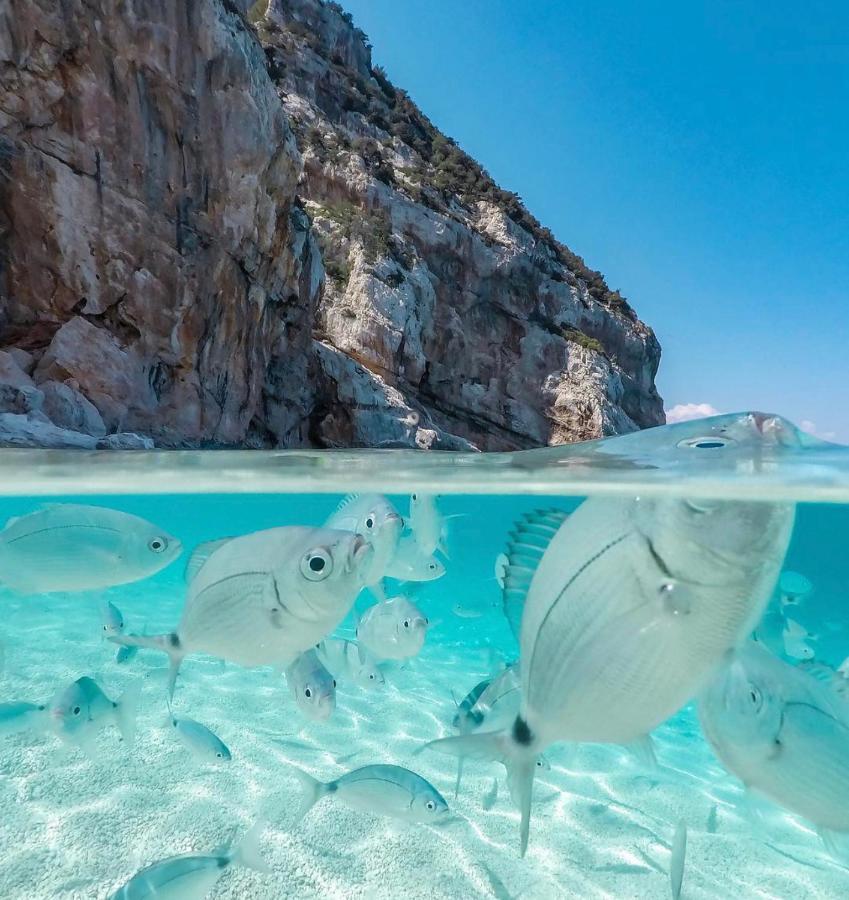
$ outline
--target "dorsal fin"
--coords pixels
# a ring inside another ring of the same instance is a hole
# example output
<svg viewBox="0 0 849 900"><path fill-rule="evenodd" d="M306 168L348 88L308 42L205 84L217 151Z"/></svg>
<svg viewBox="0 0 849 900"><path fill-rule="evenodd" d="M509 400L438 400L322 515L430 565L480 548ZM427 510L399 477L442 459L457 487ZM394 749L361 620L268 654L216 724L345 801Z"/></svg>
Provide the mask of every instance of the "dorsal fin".
<svg viewBox="0 0 849 900"><path fill-rule="evenodd" d="M334 511L334 515L344 509L359 498L359 494L354 493L350 493L343 498L338 505Z"/></svg>
<svg viewBox="0 0 849 900"><path fill-rule="evenodd" d="M190 584L197 575L205 563L214 552L233 538L230 537L202 543L196 546L189 558L185 570L184 576L186 584Z"/></svg>
<svg viewBox="0 0 849 900"><path fill-rule="evenodd" d="M841 672L830 665L823 662L810 660L799 663L798 668L829 687L843 699L849 700L849 680Z"/></svg>
<svg viewBox="0 0 849 900"><path fill-rule="evenodd" d="M502 594L503 610L515 637L519 640L522 616L528 590L539 563L550 542L568 516L566 512L558 509L550 508L525 514L517 521L509 535L506 550L507 561Z"/></svg>

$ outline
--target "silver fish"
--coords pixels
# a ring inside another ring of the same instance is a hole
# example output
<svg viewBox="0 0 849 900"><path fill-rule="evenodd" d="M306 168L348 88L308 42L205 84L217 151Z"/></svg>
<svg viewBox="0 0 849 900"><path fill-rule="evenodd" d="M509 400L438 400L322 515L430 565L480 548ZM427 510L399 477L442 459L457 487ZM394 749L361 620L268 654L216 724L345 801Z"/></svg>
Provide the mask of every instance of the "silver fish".
<svg viewBox="0 0 849 900"><path fill-rule="evenodd" d="M105 637L123 633L124 627L124 619L122 614L118 608L111 602L107 600L103 600L100 605L100 611L102 627L102 631Z"/></svg>
<svg viewBox="0 0 849 900"><path fill-rule="evenodd" d="M49 727L48 713L45 706L22 701L9 701L0 704L0 738L25 731L42 731Z"/></svg>
<svg viewBox="0 0 849 900"><path fill-rule="evenodd" d="M199 759L212 762L231 762L231 754L224 742L207 727L191 719L176 716L169 714L169 723L177 736L193 755Z"/></svg>
<svg viewBox="0 0 849 900"><path fill-rule="evenodd" d="M409 525L418 548L425 557L431 556L438 548L443 554L447 555L443 540L444 520L438 509L435 496L415 491L410 498Z"/></svg>
<svg viewBox="0 0 849 900"><path fill-rule="evenodd" d="M308 718L315 721L323 721L329 718L335 709L336 701L336 681L319 659L315 649L309 649L298 656L285 672L285 677L291 694L302 713Z"/></svg>
<svg viewBox="0 0 849 900"><path fill-rule="evenodd" d="M322 783L306 773L293 767L293 771L301 785L304 795L299 817L303 817L317 801L326 796L332 795L351 808L376 815L383 815L410 822L423 823L438 822L448 811L447 803L437 790L423 778L410 770L398 766L378 764L358 768L329 783Z"/></svg>
<svg viewBox="0 0 849 900"><path fill-rule="evenodd" d="M51 703L49 711L54 731L64 740L76 744L86 751L91 751L97 734L107 726L114 725L119 731L124 741L132 745L135 736L137 704L141 688L139 684L132 685L117 701L111 700L91 677L81 677L67 687L59 691Z"/></svg>
<svg viewBox="0 0 849 900"><path fill-rule="evenodd" d="M723 764L748 787L814 823L830 850L838 835L849 839L849 707L843 698L828 686L802 670L774 657L759 644L751 643L734 653L703 693L698 705L703 733Z"/></svg>
<svg viewBox="0 0 849 900"><path fill-rule="evenodd" d="M423 554L413 535L403 535L399 541L395 552L385 569L385 575L400 581L411 581L422 582L436 580L445 574L445 566L436 556Z"/></svg>
<svg viewBox="0 0 849 900"><path fill-rule="evenodd" d="M121 635L110 638L114 643L164 650L171 660L168 690L171 697L180 663L187 654L204 653L244 666L286 666L332 631L346 615L364 584L374 551L364 537L350 532L289 526L261 531L215 543L212 548L202 544L194 553L201 563L187 566L188 594L179 625L172 633L160 635Z"/></svg>
<svg viewBox="0 0 849 900"><path fill-rule="evenodd" d="M134 875L126 884L110 895L109 900L204 900L225 871L232 866L243 866L265 873L270 872L259 851L259 839L265 824L260 822L247 832L240 843L234 846L227 846L209 855L185 854L161 860L146 867Z"/></svg>
<svg viewBox="0 0 849 900"><path fill-rule="evenodd" d="M423 647L429 624L428 620L421 610L406 597L398 596L373 605L364 611L357 624L356 633L358 641L378 660L402 660L411 658L417 655Z"/></svg>
<svg viewBox="0 0 849 900"><path fill-rule="evenodd" d="M683 706L705 684L726 653L750 635L777 582L792 530L795 510L793 504L692 500L669 497L645 498L590 497L571 514L527 516L512 533L504 593L505 609L520 637L521 709L512 726L500 732L445 738L432 746L455 755L483 755L503 760L508 769L508 782L522 812L520 852L526 851L536 756L552 743L563 740L628 744L646 740L649 732ZM763 443L780 439L780 426L761 418L754 426L746 416L737 429L723 423L726 433L710 442L711 446L749 439L753 457ZM693 437L692 452L705 452L706 438ZM676 438L687 432L676 426Z"/></svg>
<svg viewBox="0 0 849 900"><path fill-rule="evenodd" d="M180 541L146 519L117 510L77 504L62 504L51 506L9 521L0 533L0 581L16 592L30 594L58 591L80 591L104 588L136 581L152 575L169 565L183 551Z"/></svg>
<svg viewBox="0 0 849 900"><path fill-rule="evenodd" d="M115 661L118 664L124 664L136 656L139 648L135 646L120 646L116 652Z"/></svg>
<svg viewBox="0 0 849 900"><path fill-rule="evenodd" d="M316 652L320 661L337 679L349 679L362 688L370 690L385 686L385 678L373 657L366 649L355 641L328 638L317 645Z"/></svg>
<svg viewBox="0 0 849 900"><path fill-rule="evenodd" d="M374 548L374 552L369 570L365 577L367 586L378 584L384 576L388 564L395 553L404 523L401 516L385 496L374 494L366 495L351 495L345 498L325 523L326 528L350 531L365 537Z"/></svg>

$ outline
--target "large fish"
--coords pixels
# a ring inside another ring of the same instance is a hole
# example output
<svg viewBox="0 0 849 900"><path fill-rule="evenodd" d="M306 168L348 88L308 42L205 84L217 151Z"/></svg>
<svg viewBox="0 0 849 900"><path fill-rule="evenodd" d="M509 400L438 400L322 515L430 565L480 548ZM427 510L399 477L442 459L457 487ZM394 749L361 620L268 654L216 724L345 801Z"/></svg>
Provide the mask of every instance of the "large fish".
<svg viewBox="0 0 849 900"><path fill-rule="evenodd" d="M266 665L286 666L329 634L344 618L365 582L374 551L364 537L350 532L286 525L198 547L187 568L188 594L180 622L173 632L160 635L114 635L109 639L116 643L163 650L171 658L168 691L172 696L177 673L185 655L202 652L247 667Z"/></svg>
<svg viewBox="0 0 849 900"><path fill-rule="evenodd" d="M76 504L56 504L9 521L0 533L0 582L19 593L32 594L59 591L86 591L133 582L155 574L176 559L182 551L181 542L156 525L140 517L114 509Z"/></svg>
<svg viewBox="0 0 849 900"><path fill-rule="evenodd" d="M233 865L249 867L260 872L270 871L259 853L259 837L264 827L264 823L257 823L237 845L227 846L209 855L185 854L161 860L141 869L126 884L110 895L109 900L202 900L207 897L224 872Z"/></svg>
<svg viewBox="0 0 849 900"><path fill-rule="evenodd" d="M329 718L335 709L336 701L336 681L320 660L315 649L312 648L300 654L286 669L285 678L291 694L301 712L308 718L314 721L323 721Z"/></svg>
<svg viewBox="0 0 849 900"><path fill-rule="evenodd" d="M550 511L523 519L511 537L504 591L505 609L512 624L519 627L522 692L520 712L510 727L499 732L447 738L433 744L438 749L458 755L493 756L506 762L512 793L522 812L521 853L526 852L535 757L553 742L565 740L627 744L648 740L648 732L683 706L703 686L725 654L752 631L775 586L793 526L794 505L763 502L695 501L664 496L639 498L592 497L567 518ZM750 441L754 455L760 443L776 439L777 431L761 418L753 421L744 416L735 429L723 422L721 428L735 432L710 439L717 452L730 441ZM692 452L706 452L707 437L698 437ZM694 434L708 427L694 422Z"/></svg>
<svg viewBox="0 0 849 900"><path fill-rule="evenodd" d="M407 769L393 765L376 764L356 769L329 783L322 783L305 772L293 767L293 771L300 783L304 793L300 816L304 816L317 801L326 796L333 796L351 808L375 815L383 815L410 822L423 823L437 823L448 811L448 805L437 789L419 775Z"/></svg>
<svg viewBox="0 0 849 900"><path fill-rule="evenodd" d="M369 571L366 574L366 586L379 585L385 574L387 566L395 553L404 524L401 516L386 497L376 494L352 495L345 498L325 523L326 528L350 531L365 537L374 549Z"/></svg>
<svg viewBox="0 0 849 900"><path fill-rule="evenodd" d="M816 825L828 848L838 856L846 857L836 845L849 841L849 705L839 693L801 669L775 657L759 644L751 643L734 653L705 690L698 705L703 733L724 765L746 785Z"/></svg>
<svg viewBox="0 0 849 900"><path fill-rule="evenodd" d="M379 660L404 660L416 656L423 647L427 631L430 623L421 610L406 597L397 596L373 605L367 609L358 620L356 631L358 642Z"/></svg>

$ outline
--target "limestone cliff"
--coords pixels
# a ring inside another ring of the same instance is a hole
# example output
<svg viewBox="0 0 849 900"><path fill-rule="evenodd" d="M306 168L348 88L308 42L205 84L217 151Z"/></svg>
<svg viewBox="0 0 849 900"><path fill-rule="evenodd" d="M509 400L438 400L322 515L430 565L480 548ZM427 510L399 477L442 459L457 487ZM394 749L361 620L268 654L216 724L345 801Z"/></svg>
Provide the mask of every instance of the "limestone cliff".
<svg viewBox="0 0 849 900"><path fill-rule="evenodd" d="M368 43L339 6L317 0L272 0L247 10L243 0L152 5L124 0L8 0L0 14L0 444L64 446L147 446L151 437L159 446L316 446L368 445L495 449L530 446L629 430L663 420L653 382L660 347L626 302L534 220L515 196L502 191L371 64Z"/></svg>

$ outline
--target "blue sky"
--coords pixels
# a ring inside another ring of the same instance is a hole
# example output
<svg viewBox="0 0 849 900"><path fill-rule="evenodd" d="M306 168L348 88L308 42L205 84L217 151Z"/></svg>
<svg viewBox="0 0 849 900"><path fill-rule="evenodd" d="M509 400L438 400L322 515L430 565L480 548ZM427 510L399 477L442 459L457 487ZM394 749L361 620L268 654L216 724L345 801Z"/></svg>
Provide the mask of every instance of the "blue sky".
<svg viewBox="0 0 849 900"><path fill-rule="evenodd" d="M342 0L374 44L374 58L443 131L454 138L506 188L518 192L535 215L631 301L642 318L655 328L664 350L658 382L667 410L681 403L707 404L723 412L752 408L776 412L849 444L849 3L666 2L614 3L585 0Z"/></svg>

